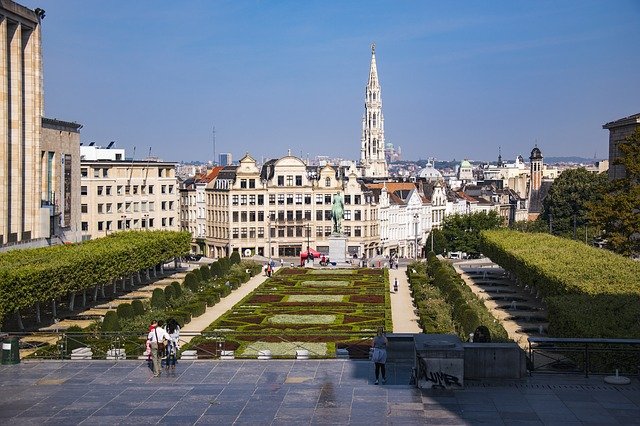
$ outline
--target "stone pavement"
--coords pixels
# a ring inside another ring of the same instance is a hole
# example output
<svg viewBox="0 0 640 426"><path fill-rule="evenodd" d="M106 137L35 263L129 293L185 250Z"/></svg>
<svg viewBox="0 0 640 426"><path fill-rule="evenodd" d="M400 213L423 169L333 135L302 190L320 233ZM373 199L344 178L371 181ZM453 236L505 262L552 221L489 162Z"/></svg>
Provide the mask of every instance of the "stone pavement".
<svg viewBox="0 0 640 426"><path fill-rule="evenodd" d="M18 365L0 366L0 423L13 425L54 424L74 425L117 424L187 424L284 425L349 424L358 425L491 424L569 425L574 424L640 424L640 385L636 379L626 386L605 385L600 377L540 375L520 380L497 382L465 382L465 389L455 391L419 390L406 384L409 376L389 365L389 380L387 385L373 386L373 366L367 361L334 360L282 361L235 360L180 362L175 372L153 378L145 363L133 361L24 362Z"/></svg>
<svg viewBox="0 0 640 426"><path fill-rule="evenodd" d="M422 331L418 322L418 318L414 312L413 301L409 287L408 280L406 273L406 266L395 269L389 269L389 276L391 296L390 294L393 326L393 333L421 333ZM396 277L398 280L398 293L393 292L393 284Z"/></svg>

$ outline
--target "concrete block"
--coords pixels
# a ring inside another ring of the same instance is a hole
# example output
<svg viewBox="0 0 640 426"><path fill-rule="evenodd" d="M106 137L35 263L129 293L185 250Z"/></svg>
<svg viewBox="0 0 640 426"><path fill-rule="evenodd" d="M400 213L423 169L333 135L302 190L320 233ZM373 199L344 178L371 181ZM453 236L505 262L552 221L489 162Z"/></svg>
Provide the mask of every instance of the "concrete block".
<svg viewBox="0 0 640 426"><path fill-rule="evenodd" d="M269 360L272 358L272 354L270 350L259 350L258 353L258 358L256 359L263 360Z"/></svg>

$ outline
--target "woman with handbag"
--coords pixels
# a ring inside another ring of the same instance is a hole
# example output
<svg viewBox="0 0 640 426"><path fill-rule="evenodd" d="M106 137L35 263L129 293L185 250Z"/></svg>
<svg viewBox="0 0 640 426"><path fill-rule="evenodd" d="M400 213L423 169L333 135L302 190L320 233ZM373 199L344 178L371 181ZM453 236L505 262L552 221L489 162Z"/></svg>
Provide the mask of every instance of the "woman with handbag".
<svg viewBox="0 0 640 426"><path fill-rule="evenodd" d="M382 380L383 384L386 383L386 370L385 363L386 365L387 354L386 350L388 343L383 327L379 327L376 335L373 340L372 345L373 351L372 356L372 360L375 364L375 385L379 384L379 379L380 371L382 374Z"/></svg>
<svg viewBox="0 0 640 426"><path fill-rule="evenodd" d="M148 340L150 344L152 360L153 362L153 374L155 378L161 375L161 361L166 349L166 343L168 340L168 335L162 326L163 324L161 320L156 327L148 333Z"/></svg>

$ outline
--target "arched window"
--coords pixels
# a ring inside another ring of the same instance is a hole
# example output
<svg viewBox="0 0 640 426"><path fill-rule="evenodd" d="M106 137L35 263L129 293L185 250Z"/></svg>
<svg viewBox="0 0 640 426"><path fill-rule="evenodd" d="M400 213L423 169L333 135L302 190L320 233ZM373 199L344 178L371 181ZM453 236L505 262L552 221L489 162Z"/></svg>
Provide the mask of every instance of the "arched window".
<svg viewBox="0 0 640 426"><path fill-rule="evenodd" d="M330 177L326 177L325 180L325 185L326 187L330 187L331 185L331 179Z"/></svg>
<svg viewBox="0 0 640 426"><path fill-rule="evenodd" d="M376 93L373 93L373 100L376 100Z"/></svg>
<svg viewBox="0 0 640 426"><path fill-rule="evenodd" d="M373 127L376 127L376 113L374 113L373 116Z"/></svg>

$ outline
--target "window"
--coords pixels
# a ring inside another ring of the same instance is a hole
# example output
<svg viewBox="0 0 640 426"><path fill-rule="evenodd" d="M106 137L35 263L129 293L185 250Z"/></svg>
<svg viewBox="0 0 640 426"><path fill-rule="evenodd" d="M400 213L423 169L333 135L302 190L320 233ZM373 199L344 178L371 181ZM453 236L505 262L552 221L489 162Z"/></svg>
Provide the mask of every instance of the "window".
<svg viewBox="0 0 640 426"><path fill-rule="evenodd" d="M245 189L247 188L247 179L241 179L240 182L240 188Z"/></svg>
<svg viewBox="0 0 640 426"><path fill-rule="evenodd" d="M161 223L162 227L166 227L167 226L167 222L166 218L162 217L164 218L161 218Z"/></svg>
<svg viewBox="0 0 640 426"><path fill-rule="evenodd" d="M166 194L166 185L161 185L161 194Z"/></svg>
<svg viewBox="0 0 640 426"><path fill-rule="evenodd" d="M351 235L351 227L349 226L344 226L343 229L345 236L350 237Z"/></svg>
<svg viewBox="0 0 640 426"><path fill-rule="evenodd" d="M239 203L239 196L237 195L233 195L232 198L232 204L233 206L237 206Z"/></svg>
<svg viewBox="0 0 640 426"><path fill-rule="evenodd" d="M241 195L240 198L240 205L247 205L247 195Z"/></svg>
<svg viewBox="0 0 640 426"><path fill-rule="evenodd" d="M351 196L349 195L345 195L344 198L344 204L349 205L347 204L351 204Z"/></svg>
<svg viewBox="0 0 640 426"><path fill-rule="evenodd" d="M241 223L242 222L247 222L247 213L246 211L242 211L240 214Z"/></svg>
<svg viewBox="0 0 640 426"><path fill-rule="evenodd" d="M361 210L355 210L354 213L354 220L358 221L361 220Z"/></svg>
<svg viewBox="0 0 640 426"><path fill-rule="evenodd" d="M87 178L88 176L88 169L86 168L81 168L81 178Z"/></svg>
<svg viewBox="0 0 640 426"><path fill-rule="evenodd" d="M125 212L127 213L131 212L131 202L126 202L125 205Z"/></svg>
<svg viewBox="0 0 640 426"><path fill-rule="evenodd" d="M250 229L249 227L249 238L254 239L256 238L256 229L255 227L251 227Z"/></svg>
<svg viewBox="0 0 640 426"><path fill-rule="evenodd" d="M107 196L113 195L112 194L112 186L106 186L105 188L105 192Z"/></svg>
<svg viewBox="0 0 640 426"><path fill-rule="evenodd" d="M102 196L104 192L104 187L102 186L97 186L97 194L98 196Z"/></svg>
<svg viewBox="0 0 640 426"><path fill-rule="evenodd" d="M117 188L117 195L123 195L123 187L122 185L118 185Z"/></svg>
<svg viewBox="0 0 640 426"><path fill-rule="evenodd" d="M287 237L293 237L294 235L294 227L290 226L288 227L287 228Z"/></svg>
<svg viewBox="0 0 640 426"><path fill-rule="evenodd" d="M169 210L172 210L170 211L174 210L174 203L173 201L169 201Z"/></svg>
<svg viewBox="0 0 640 426"><path fill-rule="evenodd" d="M296 186L302 186L302 175L296 175L295 178L295 182Z"/></svg>
<svg viewBox="0 0 640 426"><path fill-rule="evenodd" d="M153 193L154 195L154 185L149 185L148 190L148 194L152 195Z"/></svg>
<svg viewBox="0 0 640 426"><path fill-rule="evenodd" d="M287 210L286 215L288 221L292 221L294 218L294 212L290 210Z"/></svg>
<svg viewBox="0 0 640 426"><path fill-rule="evenodd" d="M332 198L331 194L325 194L324 197L324 203L327 204L332 204Z"/></svg>
<svg viewBox="0 0 640 426"><path fill-rule="evenodd" d="M106 213L113 213L113 207L112 203L107 203L106 206Z"/></svg>
<svg viewBox="0 0 640 426"><path fill-rule="evenodd" d="M173 226L174 224L174 219L175 218L171 217L169 219L169 226Z"/></svg>
<svg viewBox="0 0 640 426"><path fill-rule="evenodd" d="M256 195L249 195L249 205L255 205L256 203Z"/></svg>
<svg viewBox="0 0 640 426"><path fill-rule="evenodd" d="M285 235L285 228L281 226L281 227L278 228L278 236L279 238L283 238Z"/></svg>
<svg viewBox="0 0 640 426"><path fill-rule="evenodd" d="M331 235L332 231L332 226L325 226L325 236L327 237Z"/></svg>
<svg viewBox="0 0 640 426"><path fill-rule="evenodd" d="M123 222L122 220L118 220L117 223L117 229L119 230L123 229Z"/></svg>
<svg viewBox="0 0 640 426"><path fill-rule="evenodd" d="M274 194L269 194L269 204L271 205L275 205L276 203L276 195Z"/></svg>
<svg viewBox="0 0 640 426"><path fill-rule="evenodd" d="M256 184L255 179L249 179L249 187L250 189L254 189L256 186Z"/></svg>
<svg viewBox="0 0 640 426"><path fill-rule="evenodd" d="M304 197L304 203L307 204L311 204L311 194L305 194Z"/></svg>
<svg viewBox="0 0 640 426"><path fill-rule="evenodd" d="M154 226L154 218L149 218L149 228L153 228Z"/></svg>
<svg viewBox="0 0 640 426"><path fill-rule="evenodd" d="M311 219L311 210L305 210L304 213L304 219L310 221Z"/></svg>
<svg viewBox="0 0 640 426"><path fill-rule="evenodd" d="M247 229L246 227L242 227L241 229L240 238L245 239L247 238Z"/></svg>
<svg viewBox="0 0 640 426"><path fill-rule="evenodd" d="M332 216L331 210L324 210L324 219L326 220L330 220L332 219L331 215Z"/></svg>
<svg viewBox="0 0 640 426"><path fill-rule="evenodd" d="M133 205L133 211L135 212L139 212L139 204L138 202L134 202Z"/></svg>
<svg viewBox="0 0 640 426"><path fill-rule="evenodd" d="M283 194L278 194L278 204L280 205L284 205L285 201L285 195Z"/></svg>
<svg viewBox="0 0 640 426"><path fill-rule="evenodd" d="M138 185L134 185L133 188L133 194L136 195L138 194L138 187L139 189Z"/></svg>
<svg viewBox="0 0 640 426"><path fill-rule="evenodd" d="M102 176L106 178L107 176L108 178L108 170L110 169L106 168L103 168L102 171Z"/></svg>
<svg viewBox="0 0 640 426"><path fill-rule="evenodd" d="M98 204L97 207L97 213L99 214L103 214L104 212L104 204Z"/></svg>
<svg viewBox="0 0 640 426"><path fill-rule="evenodd" d="M331 185L331 179L330 177L326 177L325 180L325 187L330 187Z"/></svg>
<svg viewBox="0 0 640 426"><path fill-rule="evenodd" d="M153 201L150 201L149 204L149 212L151 212L155 211L155 205Z"/></svg>
<svg viewBox="0 0 640 426"><path fill-rule="evenodd" d="M293 176L291 175L287 175L286 179L287 181L287 186L293 186Z"/></svg>
<svg viewBox="0 0 640 426"><path fill-rule="evenodd" d="M302 220L303 216L303 214L302 210L297 210L295 213L295 217L297 221Z"/></svg>
<svg viewBox="0 0 640 426"><path fill-rule="evenodd" d="M107 221L106 224L106 230L112 230L112 221Z"/></svg>
<svg viewBox="0 0 640 426"><path fill-rule="evenodd" d="M351 210L344 210L343 220L351 220Z"/></svg>
<svg viewBox="0 0 640 426"><path fill-rule="evenodd" d="M257 204L260 205L264 205L264 195L258 195L257 198Z"/></svg>
<svg viewBox="0 0 640 426"><path fill-rule="evenodd" d="M323 235L324 228L321 226L317 226L316 229L316 236L318 237L322 237Z"/></svg>
<svg viewBox="0 0 640 426"><path fill-rule="evenodd" d="M147 212L147 203L146 201L142 201L141 204L141 211L143 212Z"/></svg>
<svg viewBox="0 0 640 426"><path fill-rule="evenodd" d="M103 223L104 223L103 221L99 221L97 224L97 227L98 231L102 231L103 229Z"/></svg>
<svg viewBox="0 0 640 426"><path fill-rule="evenodd" d="M82 231L88 231L88 222L81 222L81 227Z"/></svg>
<svg viewBox="0 0 640 426"><path fill-rule="evenodd" d="M323 211L321 210L317 210L316 213L316 220L319 221L323 220Z"/></svg>
<svg viewBox="0 0 640 426"><path fill-rule="evenodd" d="M294 201L294 197L293 194L286 194L287 205L292 205Z"/></svg>
<svg viewBox="0 0 640 426"><path fill-rule="evenodd" d="M254 211L250 211L249 214L249 222L255 222L256 220L256 212Z"/></svg>
<svg viewBox="0 0 640 426"><path fill-rule="evenodd" d="M285 215L285 214L284 210L279 210L278 213L278 220L280 221L284 221Z"/></svg>
<svg viewBox="0 0 640 426"><path fill-rule="evenodd" d="M264 212L262 211L258 211L257 214L257 219L259 222L263 222L264 220Z"/></svg>
<svg viewBox="0 0 640 426"><path fill-rule="evenodd" d="M100 169L96 169L98 168L94 169L94 178L99 178L100 176Z"/></svg>
<svg viewBox="0 0 640 426"><path fill-rule="evenodd" d="M141 185L141 194L146 195L146 185Z"/></svg>
<svg viewBox="0 0 640 426"><path fill-rule="evenodd" d="M126 185L125 188L125 195L129 195L131 191L131 187L130 185Z"/></svg>
<svg viewBox="0 0 640 426"><path fill-rule="evenodd" d="M87 186L81 186L81 195L82 195L86 196L87 194Z"/></svg>
<svg viewBox="0 0 640 426"><path fill-rule="evenodd" d="M302 204L303 200L303 195L301 194L296 194L295 197L295 204L300 205Z"/></svg>
<svg viewBox="0 0 640 426"><path fill-rule="evenodd" d="M123 211L123 203L117 203L117 211L118 213L122 213Z"/></svg>
<svg viewBox="0 0 640 426"><path fill-rule="evenodd" d="M232 213L232 221L234 222L238 222L239 220L239 212L235 211L233 212Z"/></svg>
<svg viewBox="0 0 640 426"><path fill-rule="evenodd" d="M233 238L237 239L239 236L239 228L233 228L232 231L232 238Z"/></svg>
<svg viewBox="0 0 640 426"><path fill-rule="evenodd" d="M316 194L316 204L323 204L323 195L321 194Z"/></svg>
<svg viewBox="0 0 640 426"><path fill-rule="evenodd" d="M284 186L284 176L278 176L277 179L277 185L280 186Z"/></svg>
<svg viewBox="0 0 640 426"><path fill-rule="evenodd" d="M81 204L81 213L88 213L88 205L86 204Z"/></svg>
<svg viewBox="0 0 640 426"><path fill-rule="evenodd" d="M361 196L359 195L355 195L354 198L354 204L359 205L361 204Z"/></svg>
<svg viewBox="0 0 640 426"><path fill-rule="evenodd" d="M354 229L354 235L355 237L359 237L362 236L361 227L359 226L355 226Z"/></svg>
<svg viewBox="0 0 640 426"><path fill-rule="evenodd" d="M257 231L258 238L263 238L264 236L264 227L259 227L258 226Z"/></svg>

